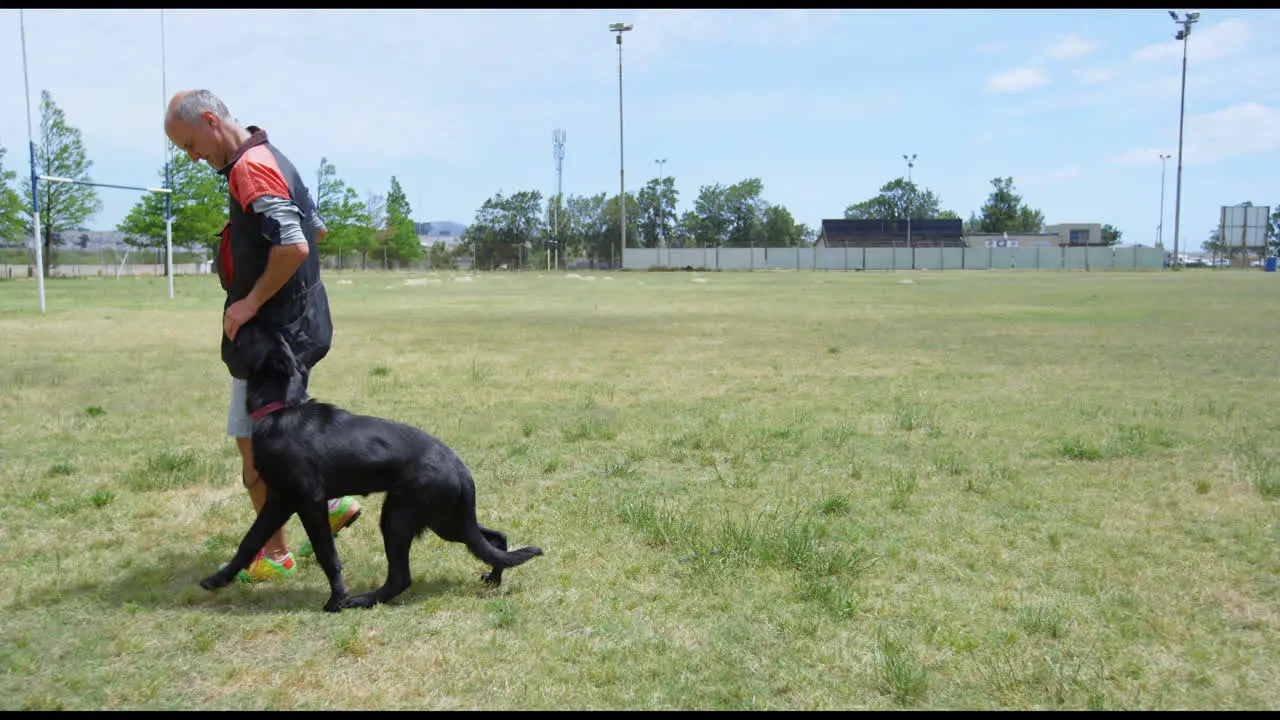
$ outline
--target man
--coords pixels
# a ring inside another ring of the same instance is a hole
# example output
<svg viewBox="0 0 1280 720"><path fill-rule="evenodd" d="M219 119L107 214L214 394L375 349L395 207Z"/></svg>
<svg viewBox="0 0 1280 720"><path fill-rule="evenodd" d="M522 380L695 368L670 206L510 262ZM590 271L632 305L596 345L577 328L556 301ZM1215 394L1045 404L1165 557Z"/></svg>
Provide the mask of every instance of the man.
<svg viewBox="0 0 1280 720"><path fill-rule="evenodd" d="M327 354L333 332L315 244L328 233L301 177L290 161L268 141L265 130L252 126L243 129L232 119L225 105L208 90L180 91L171 99L165 119L165 133L174 145L187 153L193 162L203 160L229 180L230 218L223 228L215 262L225 295L221 356L233 378L226 433L234 437L242 458L242 478L256 510L260 512L267 494L253 463L252 422L245 408L247 370L231 345L240 327L252 319L283 334L298 359L305 365L304 388L311 369ZM293 554L288 551L282 528L269 539L251 565L239 575L242 581L270 580L292 574L296 569ZM361 511L355 498L345 497L329 502L331 530L336 533L356 520ZM309 541L299 551L299 556L311 554Z"/></svg>

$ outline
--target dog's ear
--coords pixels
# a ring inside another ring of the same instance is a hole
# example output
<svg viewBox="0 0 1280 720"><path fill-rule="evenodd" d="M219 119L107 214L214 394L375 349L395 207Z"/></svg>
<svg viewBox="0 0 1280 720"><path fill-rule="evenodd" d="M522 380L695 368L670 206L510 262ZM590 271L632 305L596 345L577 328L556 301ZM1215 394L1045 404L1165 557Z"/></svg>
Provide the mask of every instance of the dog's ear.
<svg viewBox="0 0 1280 720"><path fill-rule="evenodd" d="M295 361L291 349L281 333L276 330L267 330L253 320L239 328L233 343L249 371L255 375L260 374L289 376L294 370Z"/></svg>
<svg viewBox="0 0 1280 720"><path fill-rule="evenodd" d="M271 348L269 337L256 322L252 320L239 328L233 341L236 352L239 354L245 365L252 372L257 372L266 360Z"/></svg>
<svg viewBox="0 0 1280 720"><path fill-rule="evenodd" d="M264 360L260 371L287 377L291 375L296 369L296 359L289 344L278 330L271 334L270 349Z"/></svg>

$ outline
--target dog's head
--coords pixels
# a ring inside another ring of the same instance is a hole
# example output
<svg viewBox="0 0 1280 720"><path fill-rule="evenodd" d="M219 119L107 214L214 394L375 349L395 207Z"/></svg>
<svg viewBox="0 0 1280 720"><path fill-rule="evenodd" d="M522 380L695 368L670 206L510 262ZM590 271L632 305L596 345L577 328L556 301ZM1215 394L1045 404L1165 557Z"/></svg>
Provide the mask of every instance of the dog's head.
<svg viewBox="0 0 1280 720"><path fill-rule="evenodd" d="M287 380L302 370L288 343L279 331L265 328L256 322L250 321L238 329L233 345L253 378L280 380Z"/></svg>
<svg viewBox="0 0 1280 720"><path fill-rule="evenodd" d="M252 321L240 327L233 343L248 373L246 407L251 412L272 402L299 403L307 398L306 384L308 369L295 356L289 344L279 331L262 327L259 323Z"/></svg>

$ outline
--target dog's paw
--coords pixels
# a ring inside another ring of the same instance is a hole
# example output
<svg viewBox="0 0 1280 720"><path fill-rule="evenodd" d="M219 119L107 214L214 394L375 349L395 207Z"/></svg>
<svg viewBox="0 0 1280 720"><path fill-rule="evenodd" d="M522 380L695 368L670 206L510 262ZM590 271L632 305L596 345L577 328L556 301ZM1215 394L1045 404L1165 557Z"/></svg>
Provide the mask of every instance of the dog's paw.
<svg viewBox="0 0 1280 720"><path fill-rule="evenodd" d="M229 578L223 577L221 572L202 579L199 584L203 589L211 591L226 586L230 582Z"/></svg>
<svg viewBox="0 0 1280 720"><path fill-rule="evenodd" d="M367 609L373 607L376 603L374 595L371 593L367 594L354 596L344 599L342 604L344 608L361 609Z"/></svg>
<svg viewBox="0 0 1280 720"><path fill-rule="evenodd" d="M501 573L488 572L481 575L481 580L487 584L497 586L501 584Z"/></svg>
<svg viewBox="0 0 1280 720"><path fill-rule="evenodd" d="M344 608L348 606L349 596L331 596L326 603L323 608L325 612L336 613L341 612Z"/></svg>

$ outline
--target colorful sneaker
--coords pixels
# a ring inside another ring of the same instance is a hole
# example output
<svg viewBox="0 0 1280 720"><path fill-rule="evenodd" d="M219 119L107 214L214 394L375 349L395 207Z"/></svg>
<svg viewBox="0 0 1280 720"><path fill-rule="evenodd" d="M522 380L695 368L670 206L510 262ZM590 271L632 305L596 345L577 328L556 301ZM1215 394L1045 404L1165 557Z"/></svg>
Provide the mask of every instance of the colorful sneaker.
<svg viewBox="0 0 1280 720"><path fill-rule="evenodd" d="M237 572L237 579L242 582L259 582L273 580L291 575L296 572L296 564L292 553L288 553L282 560L278 562L266 557L265 552L260 550L258 554L246 569Z"/></svg>
<svg viewBox="0 0 1280 720"><path fill-rule="evenodd" d="M350 496L343 496L336 506L331 506L329 512L329 522L333 536L336 538L338 532L354 523L360 516L362 511L357 500ZM309 537L297 551L298 557L308 557L312 555L314 550Z"/></svg>

